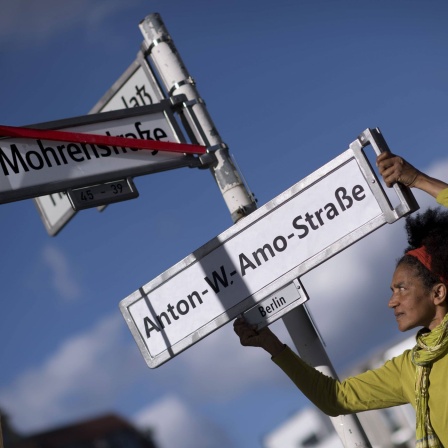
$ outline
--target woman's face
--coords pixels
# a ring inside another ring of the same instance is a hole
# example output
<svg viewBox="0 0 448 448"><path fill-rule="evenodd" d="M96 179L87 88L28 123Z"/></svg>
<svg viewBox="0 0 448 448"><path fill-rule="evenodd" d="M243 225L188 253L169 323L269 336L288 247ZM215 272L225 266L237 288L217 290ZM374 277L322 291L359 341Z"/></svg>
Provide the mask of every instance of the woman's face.
<svg viewBox="0 0 448 448"><path fill-rule="evenodd" d="M405 264L401 263L397 267L393 275L391 286L392 294L388 306L394 310L395 317L400 331L404 331L418 327L425 327L431 330L438 325L441 321L436 314L436 306L433 299L433 290L425 288L421 279L417 274L415 268L409 266Z"/></svg>

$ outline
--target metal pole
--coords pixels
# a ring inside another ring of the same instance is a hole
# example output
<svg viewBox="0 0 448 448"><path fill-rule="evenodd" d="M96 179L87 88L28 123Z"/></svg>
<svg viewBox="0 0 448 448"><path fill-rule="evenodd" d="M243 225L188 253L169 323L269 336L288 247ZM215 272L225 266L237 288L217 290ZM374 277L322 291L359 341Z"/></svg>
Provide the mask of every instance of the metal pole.
<svg viewBox="0 0 448 448"><path fill-rule="evenodd" d="M305 304L292 310L282 318L288 331L299 354L303 360L327 376L338 379L337 374L326 352L324 345ZM356 414L329 417L345 448L346 447L360 447L371 448L371 445Z"/></svg>
<svg viewBox="0 0 448 448"><path fill-rule="evenodd" d="M190 75L183 62L159 14L154 13L147 16L139 25L147 46L147 51L170 97L174 95L182 94L186 95L188 106L192 107L194 115L184 115L196 142L205 145L211 149L216 158L211 170L230 212L234 222L256 210L256 204L252 194L248 192L241 175L231 159L227 147L223 142ZM335 373L306 310L299 306L286 315L283 320L292 339L300 354L314 366L315 365L331 376L336 377ZM372 444L368 440L357 417L352 415L338 418L332 418L332 423L346 448L370 448Z"/></svg>
<svg viewBox="0 0 448 448"><path fill-rule="evenodd" d="M187 98L186 106L190 107L195 115L191 116L185 111L185 117L189 124L197 143L207 146L213 153L216 159L212 165L211 170L234 222L247 215L257 208L252 194L248 192L241 177L230 156L227 147L222 140L208 112L204 102L200 96L193 80L183 62L159 14L150 14L139 24L147 46L147 52L159 74L162 82L167 90L169 96L184 94Z"/></svg>

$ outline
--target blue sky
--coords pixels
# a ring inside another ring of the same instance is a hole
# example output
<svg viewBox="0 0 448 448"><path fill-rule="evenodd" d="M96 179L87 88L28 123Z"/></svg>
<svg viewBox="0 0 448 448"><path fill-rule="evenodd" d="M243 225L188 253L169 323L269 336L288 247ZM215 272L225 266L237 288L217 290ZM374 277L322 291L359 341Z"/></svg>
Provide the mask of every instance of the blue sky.
<svg viewBox="0 0 448 448"><path fill-rule="evenodd" d="M137 24L150 13L159 11L217 127L261 206L344 151L360 132L379 126L392 150L400 153L421 168L446 180L448 158L446 154L448 5L445 1L324 1L208 1L72 0L1 0L0 35L0 124L18 126L86 114L133 61L143 39ZM0 221L3 261L1 269L2 310L0 317L1 348L0 404L20 431L33 432L111 410L135 422L153 427L161 448L215 447L256 448L265 434L307 403L264 353L240 346L229 324L156 370L148 369L119 311L118 302L233 224L210 172L184 168L134 179L141 197L111 206L101 213L94 209L81 212L54 238L48 236L31 199L0 205ZM400 337L387 303L394 262L405 246L402 221L379 230L302 278L310 297L310 308L325 340L330 357L339 372L370 351ZM282 322L273 324L275 331L288 341ZM417 194L421 207L435 204L430 199Z"/></svg>

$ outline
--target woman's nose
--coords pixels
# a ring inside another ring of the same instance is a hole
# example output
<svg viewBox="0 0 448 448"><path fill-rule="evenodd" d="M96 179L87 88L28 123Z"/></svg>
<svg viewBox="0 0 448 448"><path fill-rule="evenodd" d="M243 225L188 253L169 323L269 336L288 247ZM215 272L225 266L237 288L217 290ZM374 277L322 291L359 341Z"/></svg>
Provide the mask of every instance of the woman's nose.
<svg viewBox="0 0 448 448"><path fill-rule="evenodd" d="M398 302L398 301L394 293L392 293L392 295L389 300L388 305L389 308L393 308L397 306Z"/></svg>

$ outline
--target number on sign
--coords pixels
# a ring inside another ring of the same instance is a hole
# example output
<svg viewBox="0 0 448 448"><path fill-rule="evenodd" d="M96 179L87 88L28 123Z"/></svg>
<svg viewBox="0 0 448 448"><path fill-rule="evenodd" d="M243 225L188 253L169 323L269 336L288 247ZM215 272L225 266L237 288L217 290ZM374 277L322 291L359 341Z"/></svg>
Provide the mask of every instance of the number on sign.
<svg viewBox="0 0 448 448"><path fill-rule="evenodd" d="M89 201L94 199L94 195L92 193L90 189L87 190L82 192L81 195L81 199L84 201Z"/></svg>
<svg viewBox="0 0 448 448"><path fill-rule="evenodd" d="M123 187L121 183L117 183L119 184L111 184L111 188L114 195L115 195L119 194L123 192Z"/></svg>

